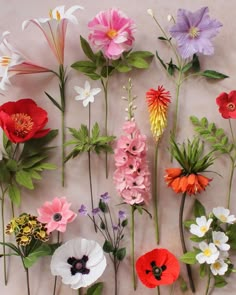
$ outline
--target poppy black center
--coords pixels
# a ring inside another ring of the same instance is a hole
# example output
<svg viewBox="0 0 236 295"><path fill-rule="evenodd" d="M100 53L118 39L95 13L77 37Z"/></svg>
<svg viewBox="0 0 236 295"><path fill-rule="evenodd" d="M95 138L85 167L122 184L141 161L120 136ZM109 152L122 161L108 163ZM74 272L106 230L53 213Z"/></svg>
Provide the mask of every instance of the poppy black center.
<svg viewBox="0 0 236 295"><path fill-rule="evenodd" d="M146 274L150 273L151 272L152 272L154 276L157 280L161 280L161 276L163 271L165 271L167 267L165 266L167 265L162 265L161 267L157 266L155 261L152 261L150 264L152 268L152 270L146 270Z"/></svg>
<svg viewBox="0 0 236 295"><path fill-rule="evenodd" d="M57 222L60 221L61 221L62 217L63 216L59 213L55 213L53 216L53 220Z"/></svg>
<svg viewBox="0 0 236 295"><path fill-rule="evenodd" d="M87 274L91 271L87 268L86 267L86 263L88 260L88 256L84 255L83 255L82 259L77 259L74 257L72 257L68 258L67 263L71 265L71 274L74 275L77 273L86 274Z"/></svg>

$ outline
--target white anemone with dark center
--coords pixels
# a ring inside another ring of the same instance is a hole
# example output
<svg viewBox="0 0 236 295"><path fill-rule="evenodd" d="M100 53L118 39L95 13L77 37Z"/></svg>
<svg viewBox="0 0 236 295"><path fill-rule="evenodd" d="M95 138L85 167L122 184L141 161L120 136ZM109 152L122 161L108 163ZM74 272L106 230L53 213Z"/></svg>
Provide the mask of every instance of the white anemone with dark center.
<svg viewBox="0 0 236 295"><path fill-rule="evenodd" d="M83 239L84 238L77 238L68 241L64 244L58 248L57 248L52 257L51 264L51 271L53 275L61 276L63 284L69 284L74 289L78 289L82 287L86 287L94 283L103 273L106 267L106 259L103 251L100 245L96 241Z"/></svg>

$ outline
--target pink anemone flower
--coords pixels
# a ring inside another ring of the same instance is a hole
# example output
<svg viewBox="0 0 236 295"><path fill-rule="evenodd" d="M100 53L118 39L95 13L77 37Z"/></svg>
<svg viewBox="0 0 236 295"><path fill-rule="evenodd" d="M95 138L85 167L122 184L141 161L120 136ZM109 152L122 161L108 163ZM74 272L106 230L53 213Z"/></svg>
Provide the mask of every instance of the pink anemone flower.
<svg viewBox="0 0 236 295"><path fill-rule="evenodd" d="M55 197L52 201L53 202L45 202L43 206L37 209L39 215L37 219L42 223L46 223L47 231L49 233L55 230L62 232L65 232L66 230L67 223L71 223L76 218L77 214L73 212L73 211L69 209L71 205L71 204L67 202L65 197L59 198Z"/></svg>
<svg viewBox="0 0 236 295"><path fill-rule="evenodd" d="M43 33L51 49L58 61L60 65L64 64L64 56L65 38L67 27L69 21L74 24L78 24L77 18L72 14L78 9L82 9L84 8L78 5L74 5L66 11L64 6L59 6L54 9L49 11L49 18L30 19L23 22L22 27L23 31L30 23L34 23Z"/></svg>
<svg viewBox="0 0 236 295"><path fill-rule="evenodd" d="M91 31L89 35L89 39L92 44L99 50L101 50L108 59L117 60L122 54L122 53L131 49L133 45L134 39L133 35L136 27L133 21L129 18L122 12L116 9L110 9L106 11L102 11L95 16L95 18L88 23L88 26Z"/></svg>
<svg viewBox="0 0 236 295"><path fill-rule="evenodd" d="M10 33L6 30L2 35L0 42L0 80L1 78L0 85L0 89L2 90L6 90L11 83L10 82L10 78L16 75L23 74L31 74L47 72L51 72L51 70L47 68L43 67L40 66L30 61L7 41L7 37Z"/></svg>

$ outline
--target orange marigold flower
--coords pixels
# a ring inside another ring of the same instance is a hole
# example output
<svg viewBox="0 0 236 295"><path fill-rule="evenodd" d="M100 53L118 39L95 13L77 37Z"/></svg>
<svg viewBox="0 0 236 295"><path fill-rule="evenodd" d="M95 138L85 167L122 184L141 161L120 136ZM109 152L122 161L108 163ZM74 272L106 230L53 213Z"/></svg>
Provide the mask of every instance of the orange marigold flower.
<svg viewBox="0 0 236 295"><path fill-rule="evenodd" d="M165 90L166 89L162 86L158 86L158 89L156 90L152 88L146 93L146 98L148 106L150 117L151 130L154 137L157 142L163 133L167 125L167 113L168 105L170 102L170 92Z"/></svg>

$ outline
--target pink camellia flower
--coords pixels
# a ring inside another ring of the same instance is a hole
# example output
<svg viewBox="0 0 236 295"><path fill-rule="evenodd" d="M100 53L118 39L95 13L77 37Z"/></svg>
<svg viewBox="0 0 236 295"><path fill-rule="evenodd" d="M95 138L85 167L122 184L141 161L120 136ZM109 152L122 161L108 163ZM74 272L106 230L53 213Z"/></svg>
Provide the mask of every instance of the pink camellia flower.
<svg viewBox="0 0 236 295"><path fill-rule="evenodd" d="M148 203L150 199L150 174L147 163L146 156L146 137L141 135L136 123L132 121L130 125L125 122L123 130L128 134L126 136L122 135L117 142L117 146L115 150L115 165L117 169L115 170L113 178L117 191L124 201L125 202L131 205L143 203ZM130 130L127 133L126 130Z"/></svg>
<svg viewBox="0 0 236 295"><path fill-rule="evenodd" d="M65 197L59 198L55 197L52 201L53 202L45 202L43 206L42 207L37 209L39 215L38 220L43 223L46 223L46 225L48 233L49 233L55 230L62 232L65 232L66 230L67 223L71 223L76 217L78 215L69 209L71 205L71 204L67 202Z"/></svg>
<svg viewBox="0 0 236 295"><path fill-rule="evenodd" d="M30 19L23 22L22 26L23 30L30 24L28 23L34 23L43 33L49 45L58 61L60 65L64 64L64 56L65 38L67 27L69 21L74 24L78 24L77 18L72 14L78 9L82 9L84 8L78 5L74 5L66 11L64 6L59 6L54 9L49 11L49 18Z"/></svg>
<svg viewBox="0 0 236 295"><path fill-rule="evenodd" d="M219 112L221 113L222 117L226 119L230 119L231 118L236 119L236 91L234 90L228 94L224 92L219 95L216 99L216 102L219 107Z"/></svg>
<svg viewBox="0 0 236 295"><path fill-rule="evenodd" d="M91 31L89 35L89 39L92 44L99 50L101 50L108 59L118 59L122 54L122 53L131 49L133 45L134 39L133 35L136 27L133 21L129 18L122 12L116 9L109 9L109 10L98 13L93 20L88 23L88 26Z"/></svg>
<svg viewBox="0 0 236 295"><path fill-rule="evenodd" d="M23 74L30 74L47 72L51 72L51 70L33 63L30 61L7 41L7 37L10 33L6 31L2 34L2 35L0 43L0 80L1 78L0 85L0 89L2 90L6 90L11 83L10 82L10 78L16 75Z"/></svg>

